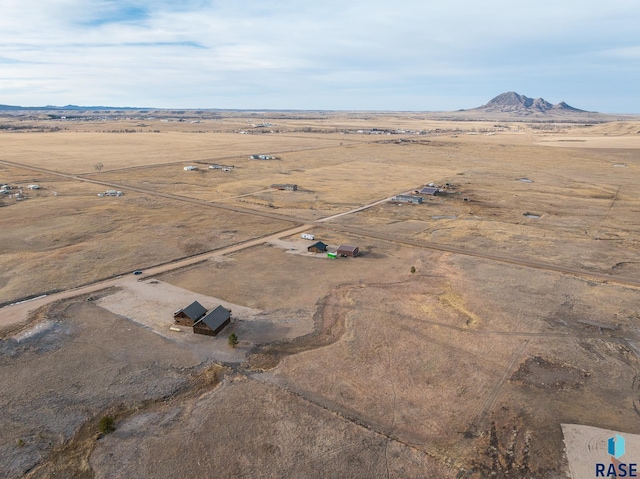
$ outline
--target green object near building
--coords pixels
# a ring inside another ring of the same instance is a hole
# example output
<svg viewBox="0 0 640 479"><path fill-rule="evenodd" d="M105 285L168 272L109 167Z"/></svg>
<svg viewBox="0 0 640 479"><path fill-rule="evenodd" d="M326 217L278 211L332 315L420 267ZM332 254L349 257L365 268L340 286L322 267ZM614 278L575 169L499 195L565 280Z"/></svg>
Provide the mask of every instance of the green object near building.
<svg viewBox="0 0 640 479"><path fill-rule="evenodd" d="M338 254L329 252L328 254L327 252L327 257L334 259L336 259Z"/></svg>

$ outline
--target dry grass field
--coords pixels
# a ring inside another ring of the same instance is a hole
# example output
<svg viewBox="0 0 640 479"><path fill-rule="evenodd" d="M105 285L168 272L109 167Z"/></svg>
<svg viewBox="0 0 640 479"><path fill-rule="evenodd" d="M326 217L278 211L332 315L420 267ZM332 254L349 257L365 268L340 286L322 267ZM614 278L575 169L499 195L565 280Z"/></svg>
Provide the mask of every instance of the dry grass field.
<svg viewBox="0 0 640 479"><path fill-rule="evenodd" d="M1 405L7 419L0 434L0 477L287 477L566 478L574 468L565 458L562 424L577 424L630 433L640 432L638 295L640 210L640 121L601 124L438 121L421 114L215 114L165 112L152 118L148 112L132 118L54 120L32 117L3 118L1 123L30 128L0 131L0 183L14 187L0 198L0 303L77 286L77 298L56 301L56 294L23 325L0 331ZM173 312L197 298L212 309L217 301L233 309L232 324L216 338L169 331ZM432 183L450 188L418 205L384 203L321 222L317 221ZM300 226L328 245L353 244L361 248L361 257L332 259L307 253ZM225 247L235 247L185 267L153 270L154 266ZM90 293L83 285L127 273L109 289ZM100 434L98 422L107 414L115 420L115 432ZM298 192L271 190L271 183L296 183ZM240 343L234 351L225 342L230 331L238 334ZM0 318L9 325L14 306L4 306ZM123 197L97 197L107 189L122 190ZM275 154L277 160L249 160L256 153ZM234 166L228 171L207 169L213 163ZM136 268L146 270L138 283L130 273ZM199 171L182 170L192 163Z"/></svg>
<svg viewBox="0 0 640 479"><path fill-rule="evenodd" d="M0 226L3 232L0 247L0 303L48 291L73 287L104 278L229 245L286 228L288 223L229 212L221 213L210 208L190 205L186 207L165 199L132 193L121 197L99 198L95 191L105 191L93 184L44 181L41 186L58 191L58 196L39 191L35 197L1 209Z"/></svg>

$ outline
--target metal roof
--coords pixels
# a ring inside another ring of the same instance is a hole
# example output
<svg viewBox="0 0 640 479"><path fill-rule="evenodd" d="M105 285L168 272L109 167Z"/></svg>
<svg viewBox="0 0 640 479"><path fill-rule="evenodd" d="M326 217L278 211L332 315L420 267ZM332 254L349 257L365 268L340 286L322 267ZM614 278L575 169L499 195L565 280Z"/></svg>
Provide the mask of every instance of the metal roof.
<svg viewBox="0 0 640 479"><path fill-rule="evenodd" d="M423 202L423 198L420 196L408 195L396 195L392 200L399 201Z"/></svg>
<svg viewBox="0 0 640 479"><path fill-rule="evenodd" d="M205 323L210 329L214 331L222 325L226 320L230 319L231 312L225 308L221 304L218 307L208 313L205 317L201 319L198 323L201 321Z"/></svg>
<svg viewBox="0 0 640 479"><path fill-rule="evenodd" d="M418 192L421 194L435 195L436 194L439 192L439 189L435 187L424 187Z"/></svg>
<svg viewBox="0 0 640 479"><path fill-rule="evenodd" d="M195 321L199 319L206 313L206 310L199 302L195 301L194 302L182 310L191 320Z"/></svg>
<svg viewBox="0 0 640 479"><path fill-rule="evenodd" d="M327 249L327 245L320 241L319 241L308 247L308 249L315 247L320 250L323 251L324 251Z"/></svg>
<svg viewBox="0 0 640 479"><path fill-rule="evenodd" d="M338 252L341 251L355 252L358 248L354 246L346 245L340 245L337 250Z"/></svg>

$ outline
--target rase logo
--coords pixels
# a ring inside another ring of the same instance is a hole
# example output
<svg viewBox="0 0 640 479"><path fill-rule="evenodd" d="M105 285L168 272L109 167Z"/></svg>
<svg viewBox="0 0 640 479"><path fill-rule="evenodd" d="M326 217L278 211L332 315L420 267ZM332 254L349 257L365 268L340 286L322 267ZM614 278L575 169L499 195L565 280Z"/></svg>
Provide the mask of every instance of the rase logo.
<svg viewBox="0 0 640 479"><path fill-rule="evenodd" d="M625 452L625 441L623 437L616 434L615 436L608 439L608 453L616 459L620 458Z"/></svg>
<svg viewBox="0 0 640 479"><path fill-rule="evenodd" d="M596 473L595 477L616 478L633 478L638 477L638 467L637 463L627 463L617 460L625 454L625 439L621 436L617 434L607 440L607 451L611 458L610 464L596 463Z"/></svg>

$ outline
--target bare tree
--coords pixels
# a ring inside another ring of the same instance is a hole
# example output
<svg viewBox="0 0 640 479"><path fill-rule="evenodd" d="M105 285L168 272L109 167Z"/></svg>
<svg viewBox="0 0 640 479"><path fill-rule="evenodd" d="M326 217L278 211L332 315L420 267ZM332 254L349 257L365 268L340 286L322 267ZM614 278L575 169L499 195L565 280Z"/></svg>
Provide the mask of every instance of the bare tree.
<svg viewBox="0 0 640 479"><path fill-rule="evenodd" d="M95 163L95 167L94 165L96 171L100 172L103 168L104 165L100 162L96 164Z"/></svg>

